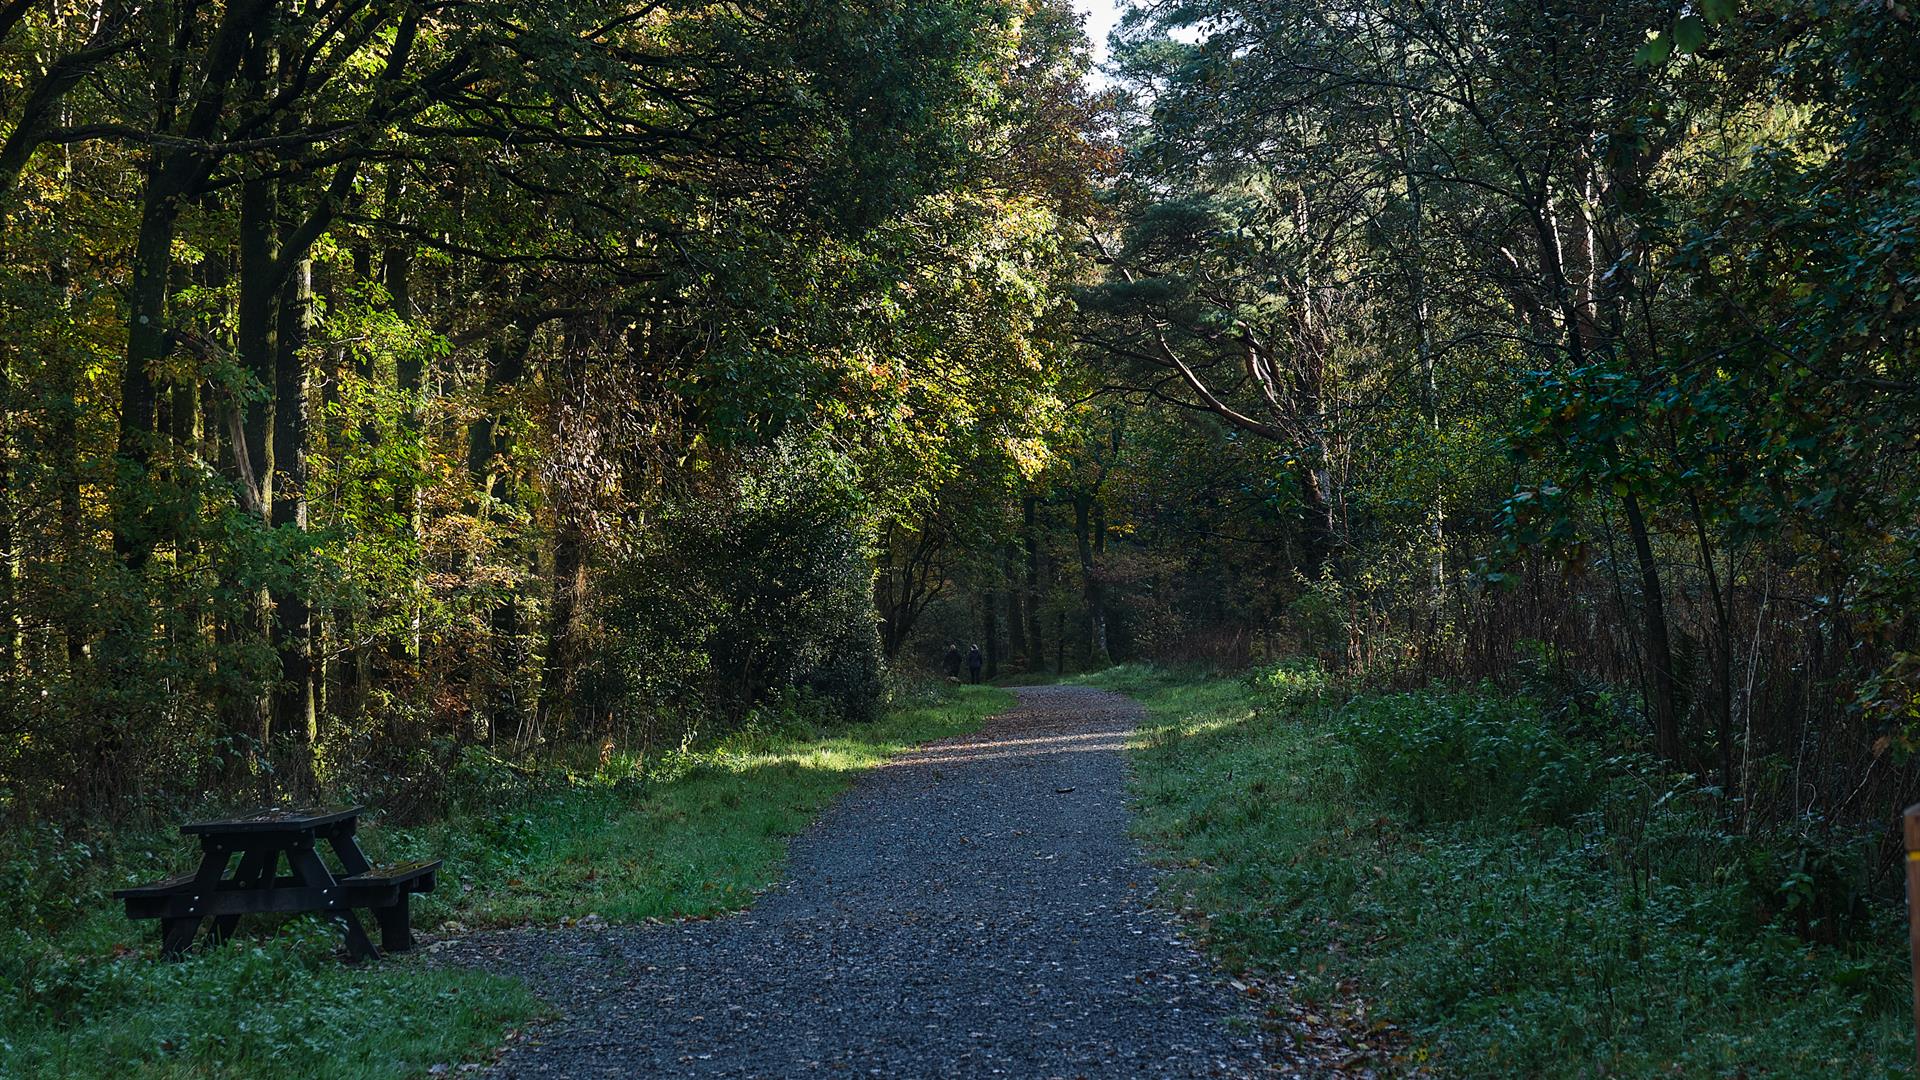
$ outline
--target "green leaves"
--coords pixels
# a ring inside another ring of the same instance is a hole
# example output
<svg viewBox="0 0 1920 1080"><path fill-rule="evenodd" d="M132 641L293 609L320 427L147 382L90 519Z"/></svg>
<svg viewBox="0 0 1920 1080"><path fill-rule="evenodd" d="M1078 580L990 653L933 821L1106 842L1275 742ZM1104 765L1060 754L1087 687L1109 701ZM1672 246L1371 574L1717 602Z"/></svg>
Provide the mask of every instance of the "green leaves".
<svg viewBox="0 0 1920 1080"><path fill-rule="evenodd" d="M1686 15L1675 22L1673 30L1673 40L1676 48L1683 54L1692 53L1698 50L1706 40L1707 26L1699 15Z"/></svg>
<svg viewBox="0 0 1920 1080"><path fill-rule="evenodd" d="M1641 67L1654 67L1663 64L1676 52L1686 55L1698 52L1707 42L1709 27L1719 27L1729 22L1735 14L1735 0L1702 0L1696 12L1680 16L1667 28L1650 34L1647 41L1637 49L1633 60Z"/></svg>
<svg viewBox="0 0 1920 1080"><path fill-rule="evenodd" d="M1671 32L1665 30L1652 34L1649 38L1635 53L1635 63L1647 67L1657 66L1665 62L1672 53L1674 46L1674 38Z"/></svg>

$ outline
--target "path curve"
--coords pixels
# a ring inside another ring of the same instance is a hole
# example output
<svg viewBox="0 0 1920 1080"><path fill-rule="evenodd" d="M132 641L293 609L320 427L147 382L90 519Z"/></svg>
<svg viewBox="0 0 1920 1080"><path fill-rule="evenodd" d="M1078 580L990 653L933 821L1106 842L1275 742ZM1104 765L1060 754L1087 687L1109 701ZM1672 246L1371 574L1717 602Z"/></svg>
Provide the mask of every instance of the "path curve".
<svg viewBox="0 0 1920 1080"><path fill-rule="evenodd" d="M1206 960L1181 939L1170 915L1149 905L1154 876L1126 835L1124 740L1142 713L1128 698L1086 687L1020 688L1017 707L988 721L977 734L930 744L867 774L793 845L787 880L740 916L661 927L506 932L466 938L451 958L526 975L564 1017L501 1059L496 1076L749 1077L1238 1077L1260 1071L1254 1021Z"/></svg>

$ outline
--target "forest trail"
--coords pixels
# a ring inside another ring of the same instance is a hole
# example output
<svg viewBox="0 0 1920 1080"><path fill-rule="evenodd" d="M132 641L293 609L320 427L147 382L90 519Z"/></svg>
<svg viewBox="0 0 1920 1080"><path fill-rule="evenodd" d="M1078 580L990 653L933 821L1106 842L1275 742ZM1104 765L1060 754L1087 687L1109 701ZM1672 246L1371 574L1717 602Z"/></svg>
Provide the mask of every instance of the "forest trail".
<svg viewBox="0 0 1920 1080"><path fill-rule="evenodd" d="M1170 915L1149 905L1154 879L1126 832L1124 741L1142 710L1125 697L1086 687L1021 688L1017 707L988 721L977 734L927 745L862 778L793 848L787 879L742 915L668 926L509 931L474 936L442 954L456 962L526 975L561 1016L507 1053L491 1075L767 1077L842 1075L985 1077L1245 1076L1259 1072L1258 1037L1250 1016L1208 962L1181 939Z"/></svg>

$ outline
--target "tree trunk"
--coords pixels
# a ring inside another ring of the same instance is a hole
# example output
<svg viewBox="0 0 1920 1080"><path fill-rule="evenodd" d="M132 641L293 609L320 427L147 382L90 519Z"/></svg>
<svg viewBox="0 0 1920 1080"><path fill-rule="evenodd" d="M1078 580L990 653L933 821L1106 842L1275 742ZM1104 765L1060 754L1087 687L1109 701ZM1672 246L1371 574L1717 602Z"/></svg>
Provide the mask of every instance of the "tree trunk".
<svg viewBox="0 0 1920 1080"><path fill-rule="evenodd" d="M1046 668L1041 618L1039 549L1037 533L1037 498L1030 494L1023 499L1023 551L1025 563L1025 597L1028 622L1028 638L1035 666L1041 670Z"/></svg>
<svg viewBox="0 0 1920 1080"><path fill-rule="evenodd" d="M1649 675L1649 713L1658 753L1670 762L1683 763L1669 630L1660 580L1647 526L1637 497L1630 492L1622 499L1641 580L1644 629Z"/></svg>
<svg viewBox="0 0 1920 1080"><path fill-rule="evenodd" d="M1008 630L1008 658L1010 662L1017 661L1025 664L1029 658L1026 636L1026 625L1022 601L1023 593L1015 572L1016 563L1013 542L1007 541L1001 546L1000 559L1001 579L1005 585L1008 610L1007 624Z"/></svg>
<svg viewBox="0 0 1920 1080"><path fill-rule="evenodd" d="M509 597L494 604L490 614L489 632L492 640L495 696L492 710L483 717L476 737L491 744L496 731L505 726L501 721L513 712L517 696L514 692L516 678L520 669L519 610L514 598Z"/></svg>
<svg viewBox="0 0 1920 1080"><path fill-rule="evenodd" d="M242 182L238 231L239 279L234 342L241 369L257 383L257 393L243 407L244 459L251 464L254 476L241 479L254 482L260 501L257 510L263 522L271 522L274 502L275 456L274 433L276 424L279 311L281 292L277 263L275 181L255 175Z"/></svg>
<svg viewBox="0 0 1920 1080"><path fill-rule="evenodd" d="M0 708L13 709L13 687L17 674L17 664L21 651L22 623L16 604L19 557L17 542L13 470L16 415L14 406L13 355L10 349L0 351Z"/></svg>
<svg viewBox="0 0 1920 1080"><path fill-rule="evenodd" d="M310 419L309 384L302 350L307 333L312 301L311 262L301 258L283 286L279 312L274 383L273 438L276 462L283 467L273 487L272 524L278 529L304 532L307 526L307 444ZM274 595L275 648L280 662L280 680L274 692L273 707L276 727L291 737L294 777L311 789L313 745L318 736L317 694L312 659L313 617L311 603L296 572L290 585Z"/></svg>
<svg viewBox="0 0 1920 1080"><path fill-rule="evenodd" d="M472 506L476 519L485 522L495 507L512 505L513 487L501 476L508 447L497 418L507 408L503 396L524 377L531 340L527 334L517 327L501 332L489 346L483 407L468 430L468 470L474 494ZM517 614L513 595L492 596L485 624L488 637L485 653L471 656L471 680L475 717L484 738L513 705L510 674L516 665Z"/></svg>
<svg viewBox="0 0 1920 1080"><path fill-rule="evenodd" d="M254 381L254 395L238 405L242 417L232 450L242 497L265 525L273 522L275 503L277 378L281 291L277 263L276 180L251 174L240 185L238 232L238 285L234 344L240 369ZM275 690L269 686L258 699L232 702L228 725L231 737L252 740L257 752L267 752L275 729ZM247 615L231 629L238 641L256 634L271 641L278 636L272 627L273 599L263 587L248 599ZM250 52L247 62L248 83L256 95L268 91L266 49L260 45Z"/></svg>
<svg viewBox="0 0 1920 1080"><path fill-rule="evenodd" d="M1104 590L1099 578L1096 564L1092 516L1094 500L1091 495L1078 495L1074 499L1076 541L1082 575L1083 595L1087 621L1087 636L1085 646L1085 658L1088 667L1105 667L1110 663L1107 642Z"/></svg>
<svg viewBox="0 0 1920 1080"><path fill-rule="evenodd" d="M52 403L50 456L53 464L54 482L58 486L59 558L64 569L67 590L83 579L86 554L82 533L81 481L78 460L78 372L76 364L64 359L55 359L55 387ZM86 637L84 617L70 609L62 618L69 676L77 677L84 660Z"/></svg>
<svg viewBox="0 0 1920 1080"><path fill-rule="evenodd" d="M1304 512L1304 527L1302 536L1303 572L1310 580L1318 580L1330 574L1337 579L1341 576L1338 561L1339 536L1334 507L1329 490L1330 484L1324 469L1302 463L1297 472Z"/></svg>
<svg viewBox="0 0 1920 1080"><path fill-rule="evenodd" d="M1406 177L1409 193L1414 251L1410 283L1416 324L1416 349L1422 380L1423 404L1429 434L1436 454L1440 448L1442 429L1439 413L1437 377L1426 283L1423 191L1420 179L1410 170ZM1428 512L1429 540L1432 546L1431 619L1436 621L1446 602L1447 579L1445 549L1445 481L1435 483Z"/></svg>
<svg viewBox="0 0 1920 1080"><path fill-rule="evenodd" d="M1670 635L1657 563L1651 544L1650 533L1638 496L1630 490L1621 497L1641 582L1644 650L1647 664L1647 709L1658 753L1672 763L1683 764ZM1570 366L1577 370L1585 365L1590 344L1589 331L1595 324L1587 307L1576 299L1566 277L1558 226L1550 206L1543 203L1528 206L1538 240L1543 275L1564 327L1563 347ZM1606 452L1617 457L1618 445L1609 439Z"/></svg>
<svg viewBox="0 0 1920 1080"><path fill-rule="evenodd" d="M120 388L113 537L114 552L128 569L136 572L145 567L155 544L149 486L156 417L156 391L151 369L171 351L165 322L172 248L178 201L150 170L146 196L143 200L128 291L128 340Z"/></svg>
<svg viewBox="0 0 1920 1080"><path fill-rule="evenodd" d="M1737 793L1733 749L1732 678L1732 630L1728 603L1715 562L1712 544L1698 496L1690 491L1688 500L1712 607L1715 617L1711 658L1715 697L1715 731L1721 787L1726 797L1725 805L1731 809ZM1733 572L1730 559L1729 576Z"/></svg>
<svg viewBox="0 0 1920 1080"><path fill-rule="evenodd" d="M987 588L981 598L982 630L985 660L985 678L992 679L998 676L1000 658L998 617L999 589Z"/></svg>
<svg viewBox="0 0 1920 1080"><path fill-rule="evenodd" d="M111 532L114 554L130 578L125 587L137 587L160 539L153 463L157 440L157 394L152 369L172 351L167 321L171 251L179 206L178 193L160 163L168 158L155 150L144 191L127 294L128 338L119 392L119 426L115 450ZM112 802L120 797L125 753L125 732L141 719L120 710L105 710L94 720L89 771L91 797ZM101 638L96 669L104 687L134 683L147 676L145 631L139 626L115 625Z"/></svg>
<svg viewBox="0 0 1920 1080"><path fill-rule="evenodd" d="M381 271L392 310L402 320L411 319L412 251L409 241L397 229L390 232L382 254ZM405 601L410 608L407 633L391 646L397 660L419 660L421 653L422 614L417 601L418 580ZM424 370L416 350L405 350L396 362L396 385L403 394L416 395L423 389ZM423 528L420 492L411 483L396 484L396 511L409 521L416 543L420 540ZM383 214L397 225L405 220L399 204L404 190L402 165L395 163L389 166L385 187ZM399 427L409 437L419 435L423 422L417 403L402 416Z"/></svg>
<svg viewBox="0 0 1920 1080"><path fill-rule="evenodd" d="M543 663L539 705L533 735L559 739L566 733L555 724L555 713L571 700L577 659L574 638L577 610L585 595L585 540L576 526L563 523L555 541L550 605L545 637L546 650Z"/></svg>
<svg viewBox="0 0 1920 1080"><path fill-rule="evenodd" d="M877 605L881 616L883 652L892 661L909 638L918 618L943 589L943 583L938 574L936 562L942 543L935 523L930 521L914 533L913 546L902 555L898 545L903 541L902 530L890 526L878 569L876 589Z"/></svg>

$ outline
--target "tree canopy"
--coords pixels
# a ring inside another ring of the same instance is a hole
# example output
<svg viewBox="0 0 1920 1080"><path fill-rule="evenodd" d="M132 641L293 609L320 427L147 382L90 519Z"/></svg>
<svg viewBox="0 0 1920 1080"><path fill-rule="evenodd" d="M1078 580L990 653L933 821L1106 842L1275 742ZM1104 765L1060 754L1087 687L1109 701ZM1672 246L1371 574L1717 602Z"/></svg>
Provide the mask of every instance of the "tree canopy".
<svg viewBox="0 0 1920 1080"><path fill-rule="evenodd" d="M1292 651L1385 683L1534 673L1631 697L1637 735L1671 767L1712 780L1743 827L1814 814L1837 824L1882 813L1910 779L1916 706L1916 247L1915 14L1904 4L1196 0L1135 6L1101 80L1070 8L1021 0L769 5L326 2L13 3L0 7L0 681L0 785L15 813L121 806L203 790L317 791L352 777L434 772L462 745L670 739L805 694L862 715L896 669L934 663L949 641L981 643L991 674L1054 672L1140 656L1231 661Z"/></svg>
<svg viewBox="0 0 1920 1080"><path fill-rule="evenodd" d="M471 740L563 741L660 726L679 703L624 700L600 676L608 626L601 580L648 562L680 520L718 532L762 527L697 508L770 482L789 485L756 512L816 520L806 493L850 507L818 525L845 538L793 554L722 547L776 575L840 574L836 543L863 560L877 523L914 513L965 468L1030 459L1054 412L1072 251L1060 222L1088 205L1096 143L1083 88L1084 47L1065 8L1019 2L824 5L186 2L49 6L24 0L0 8L0 313L0 611L5 726L0 785L15 810L118 806L225 785L298 793ZM836 648L874 650L871 619L842 611ZM750 706L766 680L737 671L711 702ZM655 666L683 642L635 644ZM692 577L662 602L697 606Z"/></svg>

